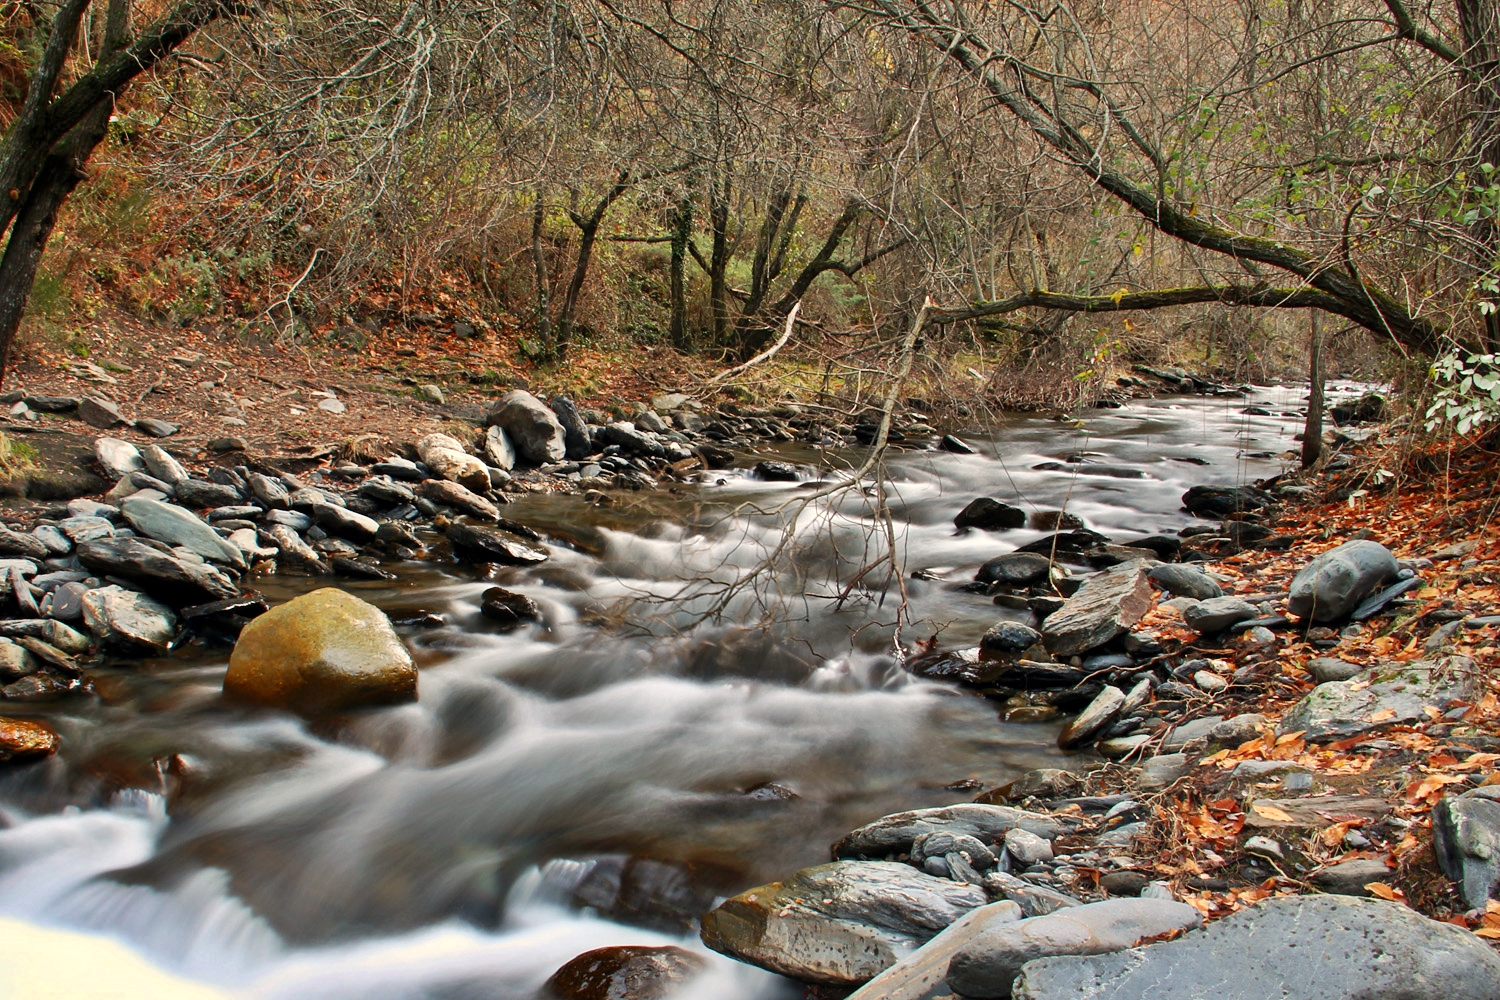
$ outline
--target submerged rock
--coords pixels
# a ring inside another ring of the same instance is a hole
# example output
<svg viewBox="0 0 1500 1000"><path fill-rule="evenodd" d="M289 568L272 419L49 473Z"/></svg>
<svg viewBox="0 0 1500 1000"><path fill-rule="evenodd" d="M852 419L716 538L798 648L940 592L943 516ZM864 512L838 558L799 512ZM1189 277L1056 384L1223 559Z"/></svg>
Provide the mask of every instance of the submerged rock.
<svg viewBox="0 0 1500 1000"><path fill-rule="evenodd" d="M1010 998L1013 981L1025 963L1042 957L1062 955L1094 955L1123 950L1160 935L1190 930L1202 925L1201 914L1188 904L1154 899L1117 899L1066 908L1050 914L992 928L979 935L953 956L947 975L948 986L966 998Z"/></svg>
<svg viewBox="0 0 1500 1000"><path fill-rule="evenodd" d="M1046 556L1038 553L1012 552L991 559L982 564L976 575L976 581L983 583L996 583L1013 586L1026 586L1047 580L1053 562Z"/></svg>
<svg viewBox="0 0 1500 1000"><path fill-rule="evenodd" d="M55 753L60 743L59 735L50 726L38 721L0 717L0 762L21 762L43 758Z"/></svg>
<svg viewBox="0 0 1500 1000"><path fill-rule="evenodd" d="M615 946L596 949L577 956L555 972L542 987L541 997L548 1000L661 1000L708 966L702 957L678 947Z"/></svg>
<svg viewBox="0 0 1500 1000"><path fill-rule="evenodd" d="M296 598L254 619L244 627L234 648L224 680L224 693L257 704L310 713L413 700L416 696L417 669L383 611L335 588L323 588Z"/></svg>
<svg viewBox="0 0 1500 1000"><path fill-rule="evenodd" d="M459 523L455 523L448 528L446 534L456 553L464 558L481 562L491 562L509 565L531 565L546 561L548 557L546 553L524 544L504 531Z"/></svg>
<svg viewBox="0 0 1500 1000"><path fill-rule="evenodd" d="M1027 515L1024 510L989 497L979 497L967 504L954 520L955 527L959 529L976 528L983 530L1005 530L1024 527L1027 521Z"/></svg>
<svg viewBox="0 0 1500 1000"><path fill-rule="evenodd" d="M981 887L933 877L901 863L843 861L802 870L785 881L756 887L726 901L703 918L702 939L711 949L803 981L834 984L863 983L895 963L898 957L926 942L965 913L989 902Z"/></svg>
<svg viewBox="0 0 1500 1000"><path fill-rule="evenodd" d="M1500 957L1467 930L1428 919L1402 904L1344 896L1305 896L1269 899L1170 941L1106 955L1044 958L1025 964L1012 992L1018 1000L1142 1000L1267 1000L1493 1000L1500 995Z"/></svg>
<svg viewBox="0 0 1500 1000"><path fill-rule="evenodd" d="M1393 555L1385 546L1370 540L1355 540L1339 546L1316 557L1295 576L1289 588L1287 607L1293 614L1319 622L1335 622L1348 617L1364 599L1377 592L1387 580L1396 576L1400 569Z"/></svg>
<svg viewBox="0 0 1500 1000"><path fill-rule="evenodd" d="M498 587L492 587L485 591L481 598L481 613L487 618L498 623L503 629L515 629L528 622L541 623L544 619L540 608L535 601L525 595Z"/></svg>
<svg viewBox="0 0 1500 1000"><path fill-rule="evenodd" d="M1130 560L1089 578L1061 609L1048 616L1042 625L1045 645L1053 654L1070 655L1087 652L1121 635L1142 618L1149 608L1153 595L1148 581L1146 563L1141 560Z"/></svg>

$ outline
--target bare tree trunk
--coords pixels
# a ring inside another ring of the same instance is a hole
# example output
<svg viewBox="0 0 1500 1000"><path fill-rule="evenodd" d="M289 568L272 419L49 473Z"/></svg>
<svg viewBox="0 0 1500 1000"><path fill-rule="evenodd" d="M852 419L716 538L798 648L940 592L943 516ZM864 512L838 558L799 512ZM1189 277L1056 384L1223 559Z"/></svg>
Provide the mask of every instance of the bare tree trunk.
<svg viewBox="0 0 1500 1000"><path fill-rule="evenodd" d="M673 215L671 251L669 270L670 300L669 335L672 343L679 351L688 352L694 348L687 330L685 272L688 245L691 238L693 221L693 207L690 190L683 190Z"/></svg>
<svg viewBox="0 0 1500 1000"><path fill-rule="evenodd" d="M551 344L550 299L550 280L548 274L543 239L545 215L545 204L539 188L536 193L532 214L531 237L531 252L533 264L535 291L535 327L538 340L544 347Z"/></svg>
<svg viewBox="0 0 1500 1000"><path fill-rule="evenodd" d="M710 221L712 241L709 263L710 299L715 344L725 345L729 320L727 270L731 255L728 234L732 182L727 164L717 164L711 181L710 205Z"/></svg>
<svg viewBox="0 0 1500 1000"><path fill-rule="evenodd" d="M574 316L597 240L597 233L608 210L632 185L629 171L621 170L611 188L602 196L588 217L570 211L569 216L582 233L572 276L566 291L563 305L554 328L554 335L550 353L557 359L564 357L571 343L574 327Z"/></svg>
<svg viewBox="0 0 1500 1000"><path fill-rule="evenodd" d="M1458 13L1463 39L1463 59L1468 84L1471 121L1471 157L1475 169L1484 164L1500 169L1500 9L1494 0L1457 0ZM1472 229L1477 248L1476 266L1481 273L1493 272L1500 261L1500 229L1492 217L1477 220ZM1492 351L1500 347L1500 309L1491 309L1484 317L1486 347ZM1500 307L1500 296L1492 293L1485 296L1491 306ZM1495 183L1500 177L1491 173L1485 183Z"/></svg>
<svg viewBox="0 0 1500 1000"><path fill-rule="evenodd" d="M1320 321L1320 313L1316 310L1310 310L1311 335L1309 357L1309 372L1310 390L1307 413L1304 427L1301 458L1301 467L1307 469L1316 464L1322 455L1322 444L1324 401L1324 378L1322 362L1323 338Z"/></svg>

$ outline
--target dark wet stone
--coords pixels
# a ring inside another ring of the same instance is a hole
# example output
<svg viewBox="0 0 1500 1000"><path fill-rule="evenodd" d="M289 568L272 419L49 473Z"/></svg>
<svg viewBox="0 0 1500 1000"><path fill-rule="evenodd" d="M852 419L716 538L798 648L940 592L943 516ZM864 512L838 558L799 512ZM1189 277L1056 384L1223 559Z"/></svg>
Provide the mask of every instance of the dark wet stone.
<svg viewBox="0 0 1500 1000"><path fill-rule="evenodd" d="M939 447L945 451L957 454L977 454L977 450L961 439L951 434L946 434L940 440Z"/></svg>
<svg viewBox="0 0 1500 1000"><path fill-rule="evenodd" d="M530 547L506 532L460 523L455 523L446 530L446 535L456 554L474 561L499 563L509 565L530 565L543 562L549 557L546 553Z"/></svg>
<svg viewBox="0 0 1500 1000"><path fill-rule="evenodd" d="M1079 555L1092 548L1111 544L1111 539L1099 533L1088 529L1073 529L1055 533L1018 547L1016 552L1047 555L1055 552Z"/></svg>
<svg viewBox="0 0 1500 1000"><path fill-rule="evenodd" d="M1237 623L1255 618L1260 613L1255 606L1236 596L1222 596L1207 599L1184 609L1183 616L1188 626L1203 634L1213 634L1224 630Z"/></svg>
<svg viewBox="0 0 1500 1000"><path fill-rule="evenodd" d="M752 477L766 481L787 482L794 482L799 481L800 477L795 466L788 463L769 460L762 460L755 465L752 471Z"/></svg>
<svg viewBox="0 0 1500 1000"><path fill-rule="evenodd" d="M185 627L199 635L231 643L235 640L246 625L255 618L269 611L269 604L258 595L245 596L186 607L180 611L179 616Z"/></svg>
<svg viewBox="0 0 1500 1000"><path fill-rule="evenodd" d="M1028 517L1024 510L989 497L979 497L968 503L954 519L955 527L961 529L975 528L983 530L1005 530L1024 527Z"/></svg>
<svg viewBox="0 0 1500 1000"><path fill-rule="evenodd" d="M1182 503L1189 512L1206 518L1223 519L1235 513L1262 510L1274 505L1275 500L1269 493L1252 486L1222 486L1200 485L1191 488L1183 494Z"/></svg>
<svg viewBox="0 0 1500 1000"><path fill-rule="evenodd" d="M616 946L592 950L574 958L552 975L543 986L540 996L546 1000L660 1000L672 994L687 981L707 967L707 962L701 957L676 946Z"/></svg>
<svg viewBox="0 0 1500 1000"><path fill-rule="evenodd" d="M362 497L385 506L394 506L412 502L416 495L410 487L387 476L378 475L363 482L353 491L354 496Z"/></svg>
<svg viewBox="0 0 1500 1000"><path fill-rule="evenodd" d="M1047 580L1051 564L1045 555L1023 552L1011 552L988 560L979 568L975 578L978 582L988 584L1002 584L1012 586L1026 586Z"/></svg>
<svg viewBox="0 0 1500 1000"><path fill-rule="evenodd" d="M215 508L240 505L245 498L240 490L234 487L192 479L188 479L176 485L175 490L176 498L186 506L196 508Z"/></svg>
<svg viewBox="0 0 1500 1000"><path fill-rule="evenodd" d="M1041 641L1042 635L1037 630L1019 622L1009 621L1002 621L989 629L979 641L980 659L1001 658L1014 658L1027 649Z"/></svg>
<svg viewBox="0 0 1500 1000"><path fill-rule="evenodd" d="M29 408L38 412L53 413L69 413L79 408L81 400L76 397L29 394L23 399Z"/></svg>
<svg viewBox="0 0 1500 1000"><path fill-rule="evenodd" d="M574 460L585 458L592 450L587 424L573 401L565 396L555 396L549 401L549 405L564 430L565 457Z"/></svg>
<svg viewBox="0 0 1500 1000"><path fill-rule="evenodd" d="M535 601L525 595L498 587L492 587L485 591L481 598L481 613L504 629L515 629L529 622L540 623L544 621L542 611Z"/></svg>
<svg viewBox="0 0 1500 1000"><path fill-rule="evenodd" d="M398 575L381 569L375 562L346 554L334 554L329 557L329 567L338 575L356 579L392 581L399 579Z"/></svg>
<svg viewBox="0 0 1500 1000"><path fill-rule="evenodd" d="M61 742L57 732L41 721L0 717L0 762L19 763L41 759L54 754Z"/></svg>

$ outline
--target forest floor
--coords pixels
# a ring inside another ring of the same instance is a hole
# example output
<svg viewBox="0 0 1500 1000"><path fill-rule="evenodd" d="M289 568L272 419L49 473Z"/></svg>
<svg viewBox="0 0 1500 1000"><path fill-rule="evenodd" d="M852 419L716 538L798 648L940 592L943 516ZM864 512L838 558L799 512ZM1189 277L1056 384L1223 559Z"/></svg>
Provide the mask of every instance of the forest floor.
<svg viewBox="0 0 1500 1000"><path fill-rule="evenodd" d="M1316 889L1315 873L1342 862L1366 860L1385 864L1389 874L1366 884L1367 893L1408 903L1427 914L1475 929L1481 936L1500 939L1500 904L1492 901L1485 913L1469 913L1436 865L1430 811L1446 794L1500 781L1500 630L1494 622L1458 621L1500 613L1500 490L1494 454L1475 444L1462 451L1381 449L1365 454L1352 471L1324 480L1323 500L1283 509L1269 525L1296 544L1284 551L1244 551L1204 567L1230 579L1225 593L1285 592L1294 575L1315 555L1354 538L1373 538L1416 567L1426 585L1408 594L1405 606L1388 609L1346 633L1329 628L1281 632L1272 648L1204 638L1159 605L1138 626L1178 655L1205 657L1223 677L1248 666L1250 676L1218 695L1204 694L1190 716L1260 713L1267 720L1256 738L1211 754L1190 755L1191 772L1148 798L1155 814L1149 846L1139 854L1150 877L1171 882L1179 896L1214 917L1268 897ZM1334 657L1365 667L1455 656L1470 656L1480 668L1484 694L1472 702L1408 725L1370 725L1367 732L1335 743L1310 743L1297 732L1279 732L1277 722L1316 685L1308 667L1313 657ZM1248 782L1231 771L1245 761L1276 762L1312 776L1313 790L1287 794L1275 769L1263 765L1261 779ZM1350 493L1351 476L1367 476L1378 467L1402 471L1383 488L1333 501L1326 497ZM1130 788L1130 768L1110 764L1089 783L1102 792ZM1332 811L1299 808L1298 795L1334 795ZM1276 840L1284 855L1246 850L1251 834Z"/></svg>

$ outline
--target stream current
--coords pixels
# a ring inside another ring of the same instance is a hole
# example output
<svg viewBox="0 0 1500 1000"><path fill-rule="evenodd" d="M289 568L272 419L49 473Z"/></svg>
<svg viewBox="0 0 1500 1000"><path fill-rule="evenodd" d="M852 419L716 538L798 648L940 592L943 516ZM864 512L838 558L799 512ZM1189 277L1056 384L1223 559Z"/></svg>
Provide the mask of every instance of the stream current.
<svg viewBox="0 0 1500 1000"><path fill-rule="evenodd" d="M761 483L738 469L674 491L619 495L616 505L595 508L576 497L526 495L504 513L560 540L547 564L477 576L475 569L446 561L404 564L397 584L339 583L402 621L420 610L442 615L441 626L399 626L422 669L417 703L317 721L225 703L219 691L228 651L190 645L158 659L114 661L92 672L96 694L12 713L46 717L64 739L56 758L0 773L0 929L10 946L0 961L0 995L410 1000L528 999L546 977L578 953L608 945L679 943L711 960L689 995L722 1000L799 997L795 985L703 950L690 923L718 899L828 859L827 845L846 831L892 811L963 801L1032 767L1061 765L1054 725L1001 723L996 704L905 673L891 656L892 623L906 600L908 645L938 633L944 649L970 645L1001 617L1026 617L959 588L983 561L1043 535L1037 530L955 533L951 519L974 496L991 496L1035 511L1065 508L1116 541L1182 528L1181 494L1194 483L1241 484L1281 471L1299 425L1305 389L1261 388L1246 398L1167 398L1084 412L1076 422L1020 415L966 438L980 454L901 450L888 461L899 582L875 562L887 542L860 493L813 500L810 483ZM481 591L496 584L528 594L544 608L551 627L498 634L478 612ZM774 457L836 472L860 459L797 446ZM257 583L273 604L324 582L279 576ZM1083 452L1086 463L1035 470Z"/></svg>

